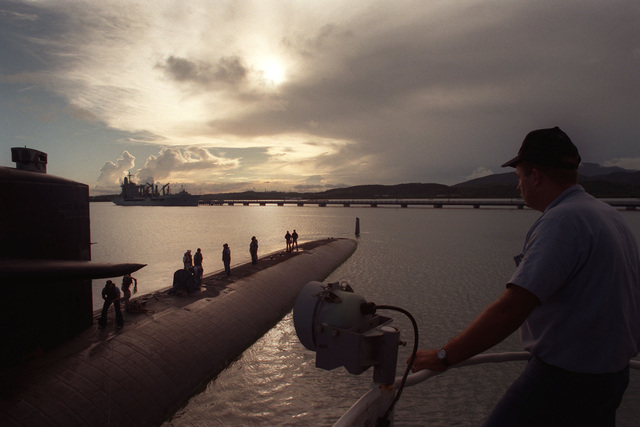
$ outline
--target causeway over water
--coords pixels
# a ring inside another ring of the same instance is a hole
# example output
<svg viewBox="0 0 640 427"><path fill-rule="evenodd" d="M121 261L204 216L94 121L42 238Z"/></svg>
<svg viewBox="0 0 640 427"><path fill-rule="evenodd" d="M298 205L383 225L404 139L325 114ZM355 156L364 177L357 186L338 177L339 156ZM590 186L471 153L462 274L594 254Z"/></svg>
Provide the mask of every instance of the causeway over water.
<svg viewBox="0 0 640 427"><path fill-rule="evenodd" d="M269 205L283 206L288 205L304 206L309 205L315 205L319 207L336 206L348 207L353 206L367 206L371 207L386 206L392 206L404 208L411 207L431 207L435 208L452 207L472 207L476 209L483 207L514 207L518 209L525 209L525 201L519 199L376 199L372 200L362 199L333 199L329 200L319 199L303 199L269 200L200 200L199 205L241 205L245 206L254 205L264 206ZM614 207L629 210L635 210L640 208L640 199L601 199Z"/></svg>

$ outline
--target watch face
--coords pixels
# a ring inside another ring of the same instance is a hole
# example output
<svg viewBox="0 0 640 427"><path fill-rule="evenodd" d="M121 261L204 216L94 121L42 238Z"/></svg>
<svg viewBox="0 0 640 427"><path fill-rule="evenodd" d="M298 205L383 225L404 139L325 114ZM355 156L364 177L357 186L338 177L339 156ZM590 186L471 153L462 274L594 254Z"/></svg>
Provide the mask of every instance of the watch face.
<svg viewBox="0 0 640 427"><path fill-rule="evenodd" d="M437 354L438 359L442 359L446 358L446 351L443 349L442 349L438 351Z"/></svg>

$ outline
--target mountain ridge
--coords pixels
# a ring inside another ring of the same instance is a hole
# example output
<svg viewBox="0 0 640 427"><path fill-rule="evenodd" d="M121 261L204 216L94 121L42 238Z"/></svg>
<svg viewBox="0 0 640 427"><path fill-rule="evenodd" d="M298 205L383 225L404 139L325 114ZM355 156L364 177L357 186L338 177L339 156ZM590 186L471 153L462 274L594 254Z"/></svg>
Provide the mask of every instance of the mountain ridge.
<svg viewBox="0 0 640 427"><path fill-rule="evenodd" d="M205 194L199 197L204 201L219 200L251 200L318 199L410 199L433 198L521 198L517 186L518 182L513 171L476 178L449 186L436 183L406 183L387 185L375 184L336 188L318 192L284 192L272 191L266 192L250 191L231 193ZM629 170L618 167L604 167L594 163L583 163L579 169L579 184L583 186L587 192L598 198L640 198L640 171ZM91 201L110 201L115 195L90 197Z"/></svg>

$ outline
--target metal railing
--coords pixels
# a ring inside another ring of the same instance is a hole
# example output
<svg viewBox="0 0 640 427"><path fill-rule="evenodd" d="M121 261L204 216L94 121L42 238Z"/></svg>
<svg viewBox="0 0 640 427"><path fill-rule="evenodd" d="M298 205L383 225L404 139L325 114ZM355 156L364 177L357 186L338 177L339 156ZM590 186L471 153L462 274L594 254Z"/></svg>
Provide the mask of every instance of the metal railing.
<svg viewBox="0 0 640 427"><path fill-rule="evenodd" d="M400 386L402 379L401 377L396 377L394 387L386 387L375 383L334 425L334 427L343 427L357 425L364 425L363 420L371 419L375 422L376 418L381 415L380 410L384 411L394 398L394 389ZM439 371L423 370L409 375L404 386L412 386L444 373L452 369L468 366L490 363L500 363L514 361L528 361L531 357L531 353L522 351L524 352L517 352L490 353L477 355L465 361L452 366L446 371ZM630 368L640 370L640 360L630 360Z"/></svg>

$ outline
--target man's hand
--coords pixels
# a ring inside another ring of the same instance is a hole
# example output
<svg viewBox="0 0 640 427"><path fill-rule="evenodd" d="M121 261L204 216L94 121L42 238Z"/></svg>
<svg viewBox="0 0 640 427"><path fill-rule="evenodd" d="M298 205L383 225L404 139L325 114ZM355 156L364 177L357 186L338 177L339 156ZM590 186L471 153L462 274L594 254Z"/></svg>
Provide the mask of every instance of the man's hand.
<svg viewBox="0 0 640 427"><path fill-rule="evenodd" d="M411 368L412 372L417 372L421 370L427 369L435 371L444 371L446 368L442 362L437 358L437 350L418 350L413 366ZM409 360L406 362L409 363Z"/></svg>
<svg viewBox="0 0 640 427"><path fill-rule="evenodd" d="M445 345L449 362L452 365L461 362L494 346L503 340L516 330L536 307L540 304L540 300L531 292L514 284L510 284L498 300L491 304L463 331L453 339L449 341ZM437 357L437 350L421 350L417 352L415 363L411 367L414 372L424 369L428 369L436 371L443 371L447 368Z"/></svg>

